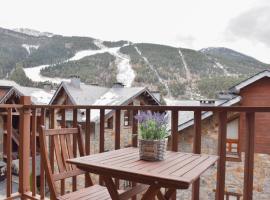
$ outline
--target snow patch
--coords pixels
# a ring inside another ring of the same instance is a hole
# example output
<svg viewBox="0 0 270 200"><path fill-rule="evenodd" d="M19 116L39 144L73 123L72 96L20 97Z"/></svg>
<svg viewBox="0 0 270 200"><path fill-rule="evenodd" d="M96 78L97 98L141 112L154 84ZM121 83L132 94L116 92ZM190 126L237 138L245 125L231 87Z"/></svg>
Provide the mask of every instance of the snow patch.
<svg viewBox="0 0 270 200"><path fill-rule="evenodd" d="M227 76L231 76L231 75L226 69L223 65L218 62L215 62L215 66L218 68L222 69L223 70L225 75Z"/></svg>
<svg viewBox="0 0 270 200"><path fill-rule="evenodd" d="M108 92L103 95L92 104L95 105L116 105L120 103L117 99L119 99L119 95L110 91ZM92 109L91 112L91 121L95 121L99 119L100 113L100 111L96 109ZM106 110L105 114L109 113L112 110Z"/></svg>
<svg viewBox="0 0 270 200"><path fill-rule="evenodd" d="M66 61L74 61L79 60L85 57L90 56L101 53L105 53L107 51L103 50L82 50L84 51L80 51L75 54L76 55L71 58Z"/></svg>
<svg viewBox="0 0 270 200"><path fill-rule="evenodd" d="M184 55L183 55L181 50L179 48L179 53L180 57L185 69L186 73L186 77L188 81L192 80L191 74L187 64L185 60Z"/></svg>
<svg viewBox="0 0 270 200"><path fill-rule="evenodd" d="M102 50L105 52L107 52L116 57L116 62L118 70L117 77L117 81L122 83L127 87L131 87L133 80L134 82L135 77L135 73L130 64L130 57L119 52L121 47L109 48L104 45L103 45L101 40L97 40L94 42L96 46L97 46ZM125 44L124 46L128 45L129 44Z"/></svg>
<svg viewBox="0 0 270 200"><path fill-rule="evenodd" d="M32 45L26 44L22 44L22 47L26 49L29 55L30 54L31 54L34 48L36 51L39 47L39 45Z"/></svg>
<svg viewBox="0 0 270 200"><path fill-rule="evenodd" d="M130 59L129 57L125 55L120 53L120 47L109 48L103 45L101 40L95 40L94 44L100 48L99 50L85 50L77 52L74 56L62 62L63 63L70 61L74 61L79 60L85 57L107 52L116 57L116 62L118 70L117 79L117 81L122 83L127 87L131 87L133 81L135 77L135 73L130 64ZM27 77L34 81L50 81L54 83L60 83L61 81L65 81L68 79L58 78L53 78L42 76L40 73L41 70L47 67L53 67L53 64L52 66L48 65L41 65L36 67L28 68L24 68ZM127 45L129 44L124 44Z"/></svg>
<svg viewBox="0 0 270 200"><path fill-rule="evenodd" d="M53 83L61 83L62 81L66 81L69 79L58 78L54 78L42 76L40 73L41 70L47 67L50 67L50 65L42 65L38 66L29 68L24 68L24 71L27 77L31 79L32 81L41 82L49 81Z"/></svg>
<svg viewBox="0 0 270 200"><path fill-rule="evenodd" d="M50 101L53 95L54 94L43 91L35 91L31 93L32 98L34 98L37 100L34 102L38 102L44 104L49 104Z"/></svg>
<svg viewBox="0 0 270 200"><path fill-rule="evenodd" d="M35 30L27 28L15 28L17 29L13 29L13 31L21 33L32 36L39 37L43 36L50 37L54 36L54 34L47 32L42 32Z"/></svg>

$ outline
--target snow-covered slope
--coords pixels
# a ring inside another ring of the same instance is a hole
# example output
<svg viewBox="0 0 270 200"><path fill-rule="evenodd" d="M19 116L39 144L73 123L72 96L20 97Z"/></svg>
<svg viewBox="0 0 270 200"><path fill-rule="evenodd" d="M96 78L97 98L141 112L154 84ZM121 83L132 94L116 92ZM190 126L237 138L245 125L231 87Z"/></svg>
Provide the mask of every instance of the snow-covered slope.
<svg viewBox="0 0 270 200"><path fill-rule="evenodd" d="M130 64L130 58L126 55L123 54L119 51L121 47L111 48L107 48L107 47L103 45L102 41L98 40L96 40L95 43L100 49L105 51L116 57L116 61L118 70L117 77L117 81L122 83L127 87L131 87L133 81L135 77L135 73ZM127 45L129 44L126 44L123 46Z"/></svg>
<svg viewBox="0 0 270 200"><path fill-rule="evenodd" d="M118 70L117 79L117 81L122 83L127 87L131 87L133 81L135 77L135 73L130 64L130 60L128 56L121 53L120 53L119 49L122 47L107 48L109 47L104 46L100 40L96 40L95 43L100 49L98 50L85 50L77 52L74 56L62 62L74 61L79 60L87 56L95 55L96 54L103 53L107 52L116 57L116 62ZM40 73L41 70L47 67L52 67L54 66L44 65L34 67L30 68L25 68L24 70L26 74L27 77L34 81L50 81L54 83L59 83L63 81L67 79L57 78L53 78L42 76Z"/></svg>
<svg viewBox="0 0 270 200"><path fill-rule="evenodd" d="M13 31L25 34L27 35L39 37L40 36L52 37L54 34L47 32L42 32L35 30L27 28L15 28L17 29L13 29Z"/></svg>

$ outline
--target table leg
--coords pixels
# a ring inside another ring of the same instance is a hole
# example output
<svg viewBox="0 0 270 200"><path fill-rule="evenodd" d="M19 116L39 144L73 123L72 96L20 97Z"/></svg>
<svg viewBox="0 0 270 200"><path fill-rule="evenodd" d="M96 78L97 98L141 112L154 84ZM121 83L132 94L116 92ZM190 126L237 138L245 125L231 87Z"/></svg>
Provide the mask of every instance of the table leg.
<svg viewBox="0 0 270 200"><path fill-rule="evenodd" d="M160 191L161 187L162 186L156 185L151 185L144 195L143 196L142 200L147 200L154 199L158 192Z"/></svg>
<svg viewBox="0 0 270 200"><path fill-rule="evenodd" d="M158 200L166 200L166 199L160 190L157 194L157 196Z"/></svg>
<svg viewBox="0 0 270 200"><path fill-rule="evenodd" d="M118 190L117 192L117 188L114 182L111 177L109 177L103 176L102 178L104 181L110 195L113 200L120 200Z"/></svg>
<svg viewBox="0 0 270 200"><path fill-rule="evenodd" d="M173 195L174 197L176 193L176 189L170 189L165 193L165 197L164 195L165 199L169 199L173 197Z"/></svg>
<svg viewBox="0 0 270 200"><path fill-rule="evenodd" d="M149 187L148 185L140 184L137 185L128 190L125 191L120 194L119 193L117 190L117 186L113 180L112 177L107 176L103 176L102 178L105 183L105 184L110 195L112 200L126 200L131 198L138 194L139 194L147 190ZM148 197L147 200L149 199Z"/></svg>
<svg viewBox="0 0 270 200"><path fill-rule="evenodd" d="M164 196L161 191L158 191L157 196L158 200L166 200L173 199L174 196L176 191L175 189L169 189L167 192L166 191Z"/></svg>

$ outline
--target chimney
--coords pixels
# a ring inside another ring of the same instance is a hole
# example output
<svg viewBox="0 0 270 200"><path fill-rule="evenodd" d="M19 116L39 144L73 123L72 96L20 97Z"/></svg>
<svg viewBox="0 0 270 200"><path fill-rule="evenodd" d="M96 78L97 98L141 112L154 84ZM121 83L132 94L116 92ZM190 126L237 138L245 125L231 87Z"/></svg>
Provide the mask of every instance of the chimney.
<svg viewBox="0 0 270 200"><path fill-rule="evenodd" d="M234 95L228 92L225 92L223 91L218 93L218 98L222 100L229 100L233 98L234 96Z"/></svg>
<svg viewBox="0 0 270 200"><path fill-rule="evenodd" d="M161 93L158 91L152 91L150 92L160 103L161 97Z"/></svg>
<svg viewBox="0 0 270 200"><path fill-rule="evenodd" d="M119 82L115 82L112 87L115 88L123 88L125 85L123 83Z"/></svg>
<svg viewBox="0 0 270 200"><path fill-rule="evenodd" d="M74 87L75 88L76 88L80 89L80 85L81 81L80 83L80 77L76 75L72 75L71 77L70 75L70 85Z"/></svg>
<svg viewBox="0 0 270 200"><path fill-rule="evenodd" d="M215 104L215 100L211 99L207 99L205 100L200 100L200 106L214 106Z"/></svg>

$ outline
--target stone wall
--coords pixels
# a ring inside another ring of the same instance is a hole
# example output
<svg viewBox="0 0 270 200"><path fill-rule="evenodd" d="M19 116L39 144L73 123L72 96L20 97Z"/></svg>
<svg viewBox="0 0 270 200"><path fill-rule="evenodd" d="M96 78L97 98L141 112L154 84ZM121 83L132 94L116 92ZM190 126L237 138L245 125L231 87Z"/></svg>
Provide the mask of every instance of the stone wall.
<svg viewBox="0 0 270 200"><path fill-rule="evenodd" d="M255 154L254 161L255 159L254 168L254 185L253 198L260 200L270 200L270 154ZM245 153L241 152L241 162L231 161L226 161L226 184L225 189L227 192L231 192L243 195L244 169L244 161ZM213 116L209 118L202 121L202 147L201 149L202 153L217 155L218 135L218 117L215 113ZM200 185L200 200L210 200L215 199L215 195L217 170L217 166L215 165L208 170L201 176ZM188 152L192 152L193 142L194 128L193 126L183 130L179 132L179 139L178 143L179 151ZM178 191L178 199L191 199L191 187L187 191ZM228 115L228 119L229 118L236 113L232 113ZM169 150L171 147L171 141L169 141ZM231 200L236 198L230 197Z"/></svg>

